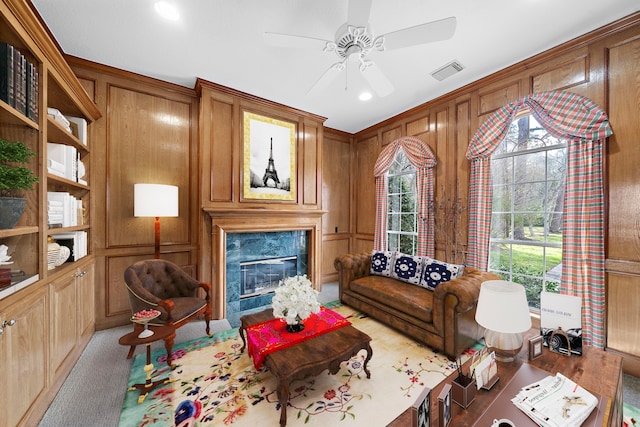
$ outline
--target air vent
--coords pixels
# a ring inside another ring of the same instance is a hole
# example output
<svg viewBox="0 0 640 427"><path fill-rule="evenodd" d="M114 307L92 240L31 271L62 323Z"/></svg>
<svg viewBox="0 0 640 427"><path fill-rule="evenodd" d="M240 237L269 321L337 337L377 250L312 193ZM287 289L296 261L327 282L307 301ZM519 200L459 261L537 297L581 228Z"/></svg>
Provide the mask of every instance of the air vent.
<svg viewBox="0 0 640 427"><path fill-rule="evenodd" d="M463 70L465 67L460 63L456 60L455 60L447 64L432 72L431 74L436 80L441 81Z"/></svg>

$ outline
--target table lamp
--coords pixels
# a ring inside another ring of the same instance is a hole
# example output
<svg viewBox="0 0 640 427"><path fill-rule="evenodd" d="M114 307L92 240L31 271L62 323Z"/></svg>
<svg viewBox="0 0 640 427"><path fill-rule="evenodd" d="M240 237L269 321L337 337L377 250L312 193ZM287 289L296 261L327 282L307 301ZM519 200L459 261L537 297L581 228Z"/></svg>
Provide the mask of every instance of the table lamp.
<svg viewBox="0 0 640 427"><path fill-rule="evenodd" d="M486 331L484 336L486 345L489 351L495 351L496 359L503 362L513 361L521 349L523 342L523 333L531 328L531 321L528 304L524 287L519 284L503 280L492 280L482 282L476 312L475 319Z"/></svg>
<svg viewBox="0 0 640 427"><path fill-rule="evenodd" d="M160 252L160 217L177 217L179 209L178 196L178 186L158 184L139 183L134 185L134 217L155 217L155 258L158 260Z"/></svg>

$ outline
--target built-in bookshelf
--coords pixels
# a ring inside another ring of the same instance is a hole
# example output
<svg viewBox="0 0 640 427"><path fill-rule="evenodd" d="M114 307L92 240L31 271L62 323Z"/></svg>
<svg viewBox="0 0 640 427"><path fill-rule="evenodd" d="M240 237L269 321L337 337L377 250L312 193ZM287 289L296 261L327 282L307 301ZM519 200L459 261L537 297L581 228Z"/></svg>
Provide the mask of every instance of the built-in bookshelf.
<svg viewBox="0 0 640 427"><path fill-rule="evenodd" d="M91 174L90 125L102 115L86 92L27 0L0 0L0 137L4 140L23 143L35 154L26 165L39 179L32 189L24 192L27 207L13 229L0 229L0 244L8 246L11 259L12 283L0 291L0 381L9 392L0 401L0 427L37 425L57 390L90 339L95 325L94 298L94 264L91 241ZM49 261L49 247L68 248L69 258L53 265ZM52 204L62 208L62 221L49 208L49 194L62 194L61 202ZM54 159L61 153L65 154L61 163Z"/></svg>

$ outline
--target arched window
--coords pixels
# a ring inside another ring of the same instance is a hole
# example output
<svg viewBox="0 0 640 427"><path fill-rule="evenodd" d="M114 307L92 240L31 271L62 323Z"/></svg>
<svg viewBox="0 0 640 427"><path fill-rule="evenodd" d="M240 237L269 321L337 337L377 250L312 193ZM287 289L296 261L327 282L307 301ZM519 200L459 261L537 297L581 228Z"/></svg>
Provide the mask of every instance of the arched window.
<svg viewBox="0 0 640 427"><path fill-rule="evenodd" d="M492 211L491 156L504 140L512 122L520 111L528 109L540 125L555 137L567 140L567 168L563 210L562 272L560 286L560 292L577 296L582 299L583 327L583 339L597 347L604 347L604 304L605 300L604 277L604 205L602 157L604 141L612 133L606 113L599 106L589 99L573 93L552 91L533 94L515 101L491 114L482 124L470 142L466 156L471 162L471 170L469 194L469 245L467 261L469 266L484 269L488 267Z"/></svg>
<svg viewBox="0 0 640 427"><path fill-rule="evenodd" d="M567 142L553 136L539 124L535 118L527 111L512 122L505 138L491 155L492 200L491 233L490 232L488 270L496 273L504 279L522 284L526 288L529 307L540 309L540 294L542 290L557 292L562 268L562 225L567 156Z"/></svg>
<svg viewBox="0 0 640 427"><path fill-rule="evenodd" d="M388 247L388 236L398 237L399 233L388 233L388 227L389 221L395 221L397 217L401 223L404 214L404 220L409 221L412 214L408 212L404 212L390 214L388 204L393 202L395 196L389 194L390 173L395 184L393 195L398 187L402 193L402 182L408 183L403 179L399 179L402 164L406 165L403 158L415 169L415 180L416 196L413 220L415 221L417 235L415 246L415 255L434 256L434 226L433 213L430 208L433 201L433 168L436 163L435 157L426 143L416 137L404 137L390 143L381 151L374 168L374 175L376 179L376 220L374 242L374 249L380 251L397 249ZM401 157L396 157L399 152L402 152ZM394 219L390 219L393 215Z"/></svg>
<svg viewBox="0 0 640 427"><path fill-rule="evenodd" d="M408 160L403 150L396 150L394 160L386 175L387 185L387 251L397 251L416 256L418 231L417 222L418 215L417 206L418 195L416 185L417 170Z"/></svg>

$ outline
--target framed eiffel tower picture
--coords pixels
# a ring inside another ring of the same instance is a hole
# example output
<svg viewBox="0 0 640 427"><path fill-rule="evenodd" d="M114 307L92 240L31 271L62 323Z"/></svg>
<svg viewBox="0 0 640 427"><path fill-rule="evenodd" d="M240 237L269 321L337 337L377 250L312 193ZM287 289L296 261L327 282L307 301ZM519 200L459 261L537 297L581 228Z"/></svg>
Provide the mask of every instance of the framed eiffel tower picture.
<svg viewBox="0 0 640 427"><path fill-rule="evenodd" d="M243 186L242 199L296 201L296 123L268 117L245 111L243 119Z"/></svg>

